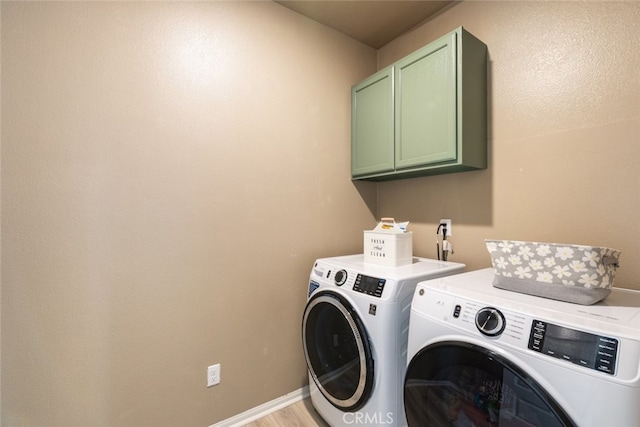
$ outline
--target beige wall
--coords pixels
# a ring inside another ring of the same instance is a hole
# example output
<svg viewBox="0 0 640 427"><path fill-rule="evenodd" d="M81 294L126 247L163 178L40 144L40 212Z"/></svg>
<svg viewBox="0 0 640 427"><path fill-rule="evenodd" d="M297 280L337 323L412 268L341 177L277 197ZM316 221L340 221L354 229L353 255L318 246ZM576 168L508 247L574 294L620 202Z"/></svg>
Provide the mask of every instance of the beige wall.
<svg viewBox="0 0 640 427"><path fill-rule="evenodd" d="M640 45L639 3L462 2L380 50L377 67L383 67L461 24L490 47L489 116L490 166L489 170L373 184L349 182L349 86L376 70L376 52L270 2L198 3L2 3L2 426L198 426L209 425L304 386L307 379L298 336L309 268L315 257L361 251L361 229L371 226L375 216L390 215L413 222L415 254L433 257L435 224L440 217L453 218L455 259L475 269L490 264L481 240L491 238L561 241L612 246L623 251L617 284L640 289L639 241L640 173ZM222 363L222 385L205 388L206 365Z"/></svg>
<svg viewBox="0 0 640 427"><path fill-rule="evenodd" d="M349 177L350 85L375 71L376 51L270 2L165 3L161 2L2 2L2 415L2 426L207 426L305 386L307 379L300 342L300 324L311 266L314 258L361 251L362 229L374 224L375 184L352 185ZM222 384L206 389L206 366L222 364Z"/></svg>
<svg viewBox="0 0 640 427"><path fill-rule="evenodd" d="M455 254L449 259L466 263L469 269L491 266L483 241L487 238L571 243L609 246L623 251L615 285L640 289L640 170L640 15L640 2L479 2L458 3L411 32L400 37L379 51L378 66L382 68L445 33L461 25L487 44L489 55L489 170L382 183L378 186L379 214L412 221L415 254L434 258L436 225L440 218L451 218L453 222L453 241Z"/></svg>

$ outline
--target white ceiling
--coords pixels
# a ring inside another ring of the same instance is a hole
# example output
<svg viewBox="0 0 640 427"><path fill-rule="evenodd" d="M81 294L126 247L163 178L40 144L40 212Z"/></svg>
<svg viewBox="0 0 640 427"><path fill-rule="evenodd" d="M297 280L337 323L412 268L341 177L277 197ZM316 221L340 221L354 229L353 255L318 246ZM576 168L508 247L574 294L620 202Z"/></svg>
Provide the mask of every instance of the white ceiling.
<svg viewBox="0 0 640 427"><path fill-rule="evenodd" d="M300 0L291 1L283 0L274 0L276 3L295 11L313 20L323 24L377 49L424 21L448 5L452 4L454 0L437 1L433 0L416 0L412 1L396 0Z"/></svg>

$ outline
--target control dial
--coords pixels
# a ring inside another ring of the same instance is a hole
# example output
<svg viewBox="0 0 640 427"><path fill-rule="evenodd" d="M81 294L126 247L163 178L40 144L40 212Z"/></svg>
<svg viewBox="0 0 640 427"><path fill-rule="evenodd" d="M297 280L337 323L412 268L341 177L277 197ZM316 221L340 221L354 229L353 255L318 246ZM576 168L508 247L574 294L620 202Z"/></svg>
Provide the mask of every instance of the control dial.
<svg viewBox="0 0 640 427"><path fill-rule="evenodd" d="M499 310L491 307L486 307L479 310L476 315L475 320L476 326L481 333L488 336L495 336L499 335L504 331L506 324L504 316Z"/></svg>
<svg viewBox="0 0 640 427"><path fill-rule="evenodd" d="M346 282L347 278L347 274L346 270L340 270L336 272L334 277L335 283L337 286L341 286Z"/></svg>

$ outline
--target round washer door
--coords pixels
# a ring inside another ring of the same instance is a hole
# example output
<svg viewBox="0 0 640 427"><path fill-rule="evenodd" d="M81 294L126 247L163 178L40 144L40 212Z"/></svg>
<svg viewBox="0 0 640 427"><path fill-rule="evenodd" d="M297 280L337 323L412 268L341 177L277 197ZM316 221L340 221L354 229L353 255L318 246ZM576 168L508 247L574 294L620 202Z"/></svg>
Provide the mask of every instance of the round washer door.
<svg viewBox="0 0 640 427"><path fill-rule="evenodd" d="M510 361L490 350L474 344L458 341L446 341L427 346L414 356L408 366L404 386L404 404L408 425L425 427L466 426L486 427L499 425L514 426L575 427L574 423L548 392L523 370Z"/></svg>
<svg viewBox="0 0 640 427"><path fill-rule="evenodd" d="M324 397L336 407L345 411L356 411L370 398L373 382L373 362L369 340L362 322L349 302L341 296L331 292L320 292L309 300L304 312L302 330L304 352L308 369L313 380Z"/></svg>

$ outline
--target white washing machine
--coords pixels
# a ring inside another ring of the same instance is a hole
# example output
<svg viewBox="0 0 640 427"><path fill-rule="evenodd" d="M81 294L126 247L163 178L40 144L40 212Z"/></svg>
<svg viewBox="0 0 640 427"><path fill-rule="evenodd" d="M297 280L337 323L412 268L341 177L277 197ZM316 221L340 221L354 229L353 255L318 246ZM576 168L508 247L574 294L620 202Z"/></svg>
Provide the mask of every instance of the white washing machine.
<svg viewBox="0 0 640 427"><path fill-rule="evenodd" d="M399 267L383 267L363 262L363 254L340 257L318 259L311 270L308 299L304 312L302 326L303 347L309 374L311 401L318 413L332 426L357 425L405 425L402 401L402 385L406 366L408 329L411 301L416 284L420 281L461 272L465 265L414 257L412 264Z"/></svg>
<svg viewBox="0 0 640 427"><path fill-rule="evenodd" d="M493 270L487 269L420 283L416 288L411 311L408 351L408 364L404 387L404 402L409 426L515 426L640 427L640 292L615 288L604 301L591 306L573 304L497 289L492 286Z"/></svg>

